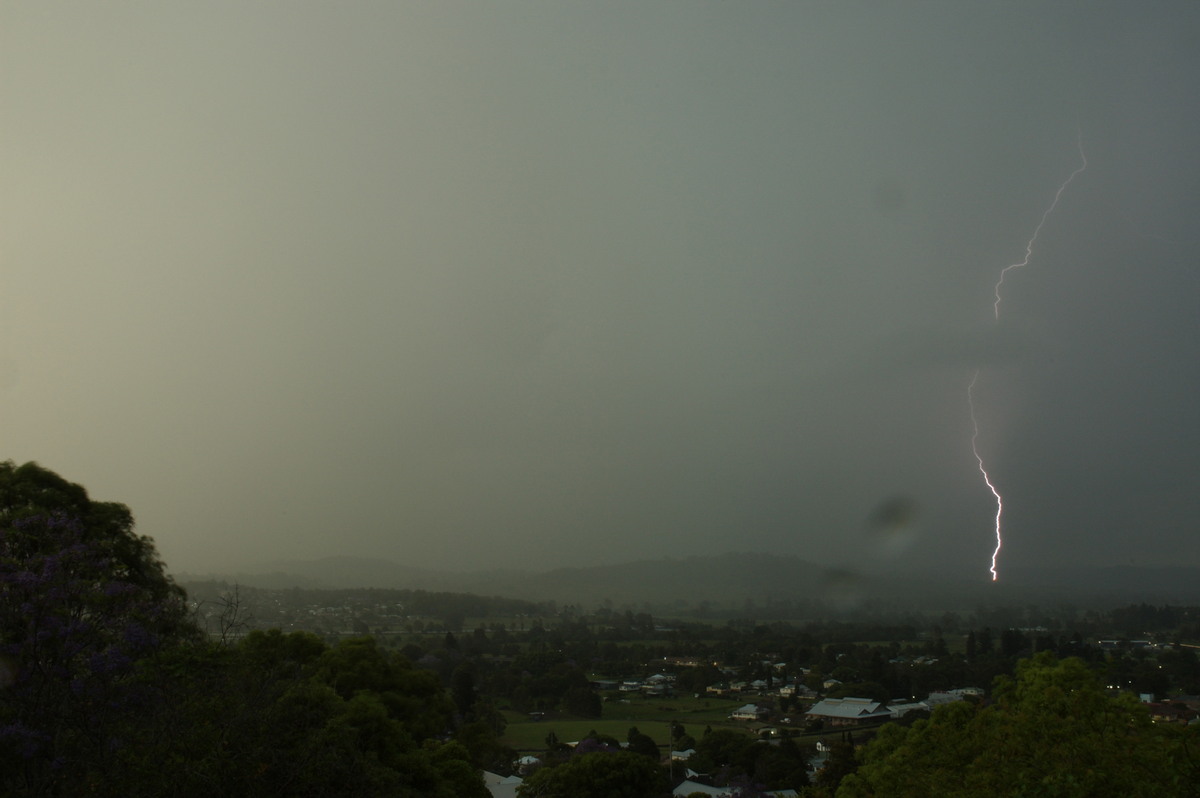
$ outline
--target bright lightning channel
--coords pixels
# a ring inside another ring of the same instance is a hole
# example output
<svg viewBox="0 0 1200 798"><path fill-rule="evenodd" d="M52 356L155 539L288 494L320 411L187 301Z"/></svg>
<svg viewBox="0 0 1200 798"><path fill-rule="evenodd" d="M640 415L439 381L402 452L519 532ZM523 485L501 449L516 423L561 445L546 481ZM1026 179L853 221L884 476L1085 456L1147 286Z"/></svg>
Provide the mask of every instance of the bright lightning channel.
<svg viewBox="0 0 1200 798"><path fill-rule="evenodd" d="M1001 289L1005 276L1009 271L1026 266L1032 256L1032 251L1039 234L1047 219L1055 209L1064 191L1077 175L1084 171L1087 166L1087 160L1082 147L1081 136L1078 141L1078 149L1082 163L1060 186L1054 196L1053 201L1043 214L1032 236L1027 243L1024 257L1021 261L1007 266L1002 269L994 289L994 314L997 321L1000 317Z"/></svg>
<svg viewBox="0 0 1200 798"><path fill-rule="evenodd" d="M995 530L996 545L992 554L990 571L994 582L998 579L997 559L1003 544L1001 524L1003 505L1001 495L990 479L977 445L979 429L974 406L973 390L980 373L977 368L969 384L967 393L973 432L971 441L972 451L977 461L979 470L986 485L996 499ZM1020 261L1007 266L1002 269L994 289L994 314L997 321L1000 317L1001 287L1008 272L1028 265L1032 256L1033 248L1042 228L1051 214L1055 209L1064 191L1076 177L1087 168L1087 159L1082 146L1082 134L1077 141L1081 163L1058 188L1050 205L1044 212L1033 234L1026 245L1024 258Z"/></svg>
<svg viewBox="0 0 1200 798"><path fill-rule="evenodd" d="M1001 519L1003 507L1001 495L991 481L987 472L983 459L978 450L977 441L980 432L975 411L973 396L974 387L981 371L977 368L968 386L967 394L973 431L971 442L972 451L977 461L979 470L986 485L996 499L995 530L996 545L991 558L991 567L992 581L998 580L997 559L1002 546L1001 525Z"/></svg>

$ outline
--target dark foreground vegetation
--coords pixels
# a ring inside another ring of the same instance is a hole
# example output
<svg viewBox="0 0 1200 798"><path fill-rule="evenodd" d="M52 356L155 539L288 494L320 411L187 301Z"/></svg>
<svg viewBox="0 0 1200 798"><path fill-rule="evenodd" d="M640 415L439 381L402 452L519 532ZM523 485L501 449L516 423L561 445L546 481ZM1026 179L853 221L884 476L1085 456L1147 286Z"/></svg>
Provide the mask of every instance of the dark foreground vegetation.
<svg viewBox="0 0 1200 798"><path fill-rule="evenodd" d="M85 490L32 463L0 467L0 792L15 796L321 796L332 795L485 798L488 794L468 749L452 738L454 708L437 675L379 648L370 637L329 646L313 634L255 633L234 646L209 639L194 623L183 594L166 573L149 539L134 534L131 513L123 505L90 501Z"/></svg>
<svg viewBox="0 0 1200 798"><path fill-rule="evenodd" d="M253 591L220 584L198 585L190 597L170 578L149 539L136 534L128 507L90 500L84 489L35 464L0 463L0 796L489 796L482 771L513 775L527 754L519 796L650 798L669 794L689 767L739 797L790 789L809 796L1192 796L1200 794L1200 729L1170 699L1200 693L1200 614L1195 608L1134 606L1107 613L981 609L969 616L887 617L763 624L747 617L713 625L603 606L593 610L415 591ZM894 702L967 686L988 692L871 727L837 727L805 714L818 693ZM761 714L750 722L727 717L736 704L756 706Z"/></svg>

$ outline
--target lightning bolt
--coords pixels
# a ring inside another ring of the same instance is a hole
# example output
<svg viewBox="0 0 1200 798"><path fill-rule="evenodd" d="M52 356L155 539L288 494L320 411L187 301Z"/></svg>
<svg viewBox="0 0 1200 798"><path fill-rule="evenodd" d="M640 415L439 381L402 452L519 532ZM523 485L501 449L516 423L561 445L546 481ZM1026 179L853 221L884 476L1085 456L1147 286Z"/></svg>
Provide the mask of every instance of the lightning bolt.
<svg viewBox="0 0 1200 798"><path fill-rule="evenodd" d="M977 368L968 386L967 395L973 431L971 439L971 447L984 482L995 498L996 503L995 526L995 533L996 545L991 558L991 567L992 581L998 580L997 559L1002 546L1001 519L1003 507L1001 495L991 481L986 469L983 459L979 452L977 442L980 431L976 415L973 394L974 388L981 372Z"/></svg>
<svg viewBox="0 0 1200 798"><path fill-rule="evenodd" d="M1001 522L1003 507L1002 497L990 478L978 448L979 427L976 415L974 401L974 388L981 371L977 369L971 379L967 391L968 402L973 430L971 441L971 447L984 482L996 500L995 529L996 544L992 554L990 570L993 582L998 579L997 560L1003 544ZM1087 168L1087 159L1082 146L1082 135L1080 131L1077 142L1081 163L1058 188L1051 203L1042 215L1031 237L1026 244L1024 257L1021 261L1008 265L1001 270L994 288L994 315L998 322L1000 317L1001 287L1008 272L1028 265L1032 256L1034 246L1042 229L1051 213L1055 210L1063 193L1073 180Z"/></svg>
<svg viewBox="0 0 1200 798"><path fill-rule="evenodd" d="M1044 212L1032 236L1026 244L1024 260L1004 267L1001 271L994 289L994 314L997 321L1000 317L1001 289L1006 275L1009 271L1026 266L1031 258L1034 245L1047 219L1055 209L1063 193L1076 176L1085 170L1087 166L1087 160L1083 150L1080 136L1078 143L1078 149L1082 163L1059 187L1050 206Z"/></svg>

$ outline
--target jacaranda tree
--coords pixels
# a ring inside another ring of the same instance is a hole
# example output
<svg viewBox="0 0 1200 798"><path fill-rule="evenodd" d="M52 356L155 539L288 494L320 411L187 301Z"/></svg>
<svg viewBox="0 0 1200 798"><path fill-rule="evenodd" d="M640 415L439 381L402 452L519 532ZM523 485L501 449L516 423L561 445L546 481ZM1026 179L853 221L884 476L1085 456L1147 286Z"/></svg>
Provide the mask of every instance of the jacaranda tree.
<svg viewBox="0 0 1200 798"><path fill-rule="evenodd" d="M179 796L396 796L400 798L486 798L488 792L467 748L445 738L453 729L454 706L436 677L363 637L331 647L308 633L254 632L239 643L207 639L190 619L184 594L166 572L149 538L134 534L132 513L124 505L91 501L84 489L35 464L0 463L0 796Z"/></svg>
<svg viewBox="0 0 1200 798"><path fill-rule="evenodd" d="M133 741L124 733L144 696L136 680L137 663L168 642L195 636L195 630L188 620L183 594L166 575L149 539L133 535L132 514L122 505L91 502L85 490L32 463L17 467L8 462L0 464L0 784L11 794L65 794L103 777L108 762Z"/></svg>

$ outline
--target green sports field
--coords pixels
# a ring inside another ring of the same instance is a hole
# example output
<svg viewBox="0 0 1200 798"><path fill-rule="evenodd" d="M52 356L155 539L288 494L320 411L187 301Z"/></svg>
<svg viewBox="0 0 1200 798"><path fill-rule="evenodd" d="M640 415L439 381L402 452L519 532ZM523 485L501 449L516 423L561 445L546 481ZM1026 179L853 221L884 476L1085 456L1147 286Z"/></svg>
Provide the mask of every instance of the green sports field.
<svg viewBox="0 0 1200 798"><path fill-rule="evenodd" d="M749 724L730 721L727 716L735 709L747 703L747 699L737 700L706 698L670 698L633 696L625 699L614 693L603 705L602 718L588 719L548 712L542 720L532 721L527 714L505 711L508 722L503 741L516 750L524 752L545 750L547 737L552 731L560 742L574 742L582 739L592 730L625 742L630 727L635 726L665 749L670 742L669 729L672 721L682 724L686 732L696 738L701 736L706 726L736 728L749 732L761 724Z"/></svg>

